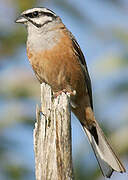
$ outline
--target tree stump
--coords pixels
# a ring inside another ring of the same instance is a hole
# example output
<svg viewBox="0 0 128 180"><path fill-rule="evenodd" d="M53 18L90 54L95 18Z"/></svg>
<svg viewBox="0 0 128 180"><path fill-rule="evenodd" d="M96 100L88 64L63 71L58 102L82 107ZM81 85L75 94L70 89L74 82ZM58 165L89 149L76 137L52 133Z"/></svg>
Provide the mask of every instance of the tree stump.
<svg viewBox="0 0 128 180"><path fill-rule="evenodd" d="M41 85L41 111L37 105L36 112L36 120L34 132L34 140L35 162L35 168L36 180L73 180L72 156L72 152L71 147L72 143L71 138L71 121L70 102L70 98L68 94L63 93L55 98L53 98L52 91L49 85L48 85L44 83L42 84Z"/></svg>

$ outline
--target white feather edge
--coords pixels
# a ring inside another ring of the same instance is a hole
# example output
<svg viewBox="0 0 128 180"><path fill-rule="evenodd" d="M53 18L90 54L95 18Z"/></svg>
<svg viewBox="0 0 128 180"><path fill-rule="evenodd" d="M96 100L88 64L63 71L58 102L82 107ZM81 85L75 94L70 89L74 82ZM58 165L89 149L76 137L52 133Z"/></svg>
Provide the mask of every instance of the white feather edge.
<svg viewBox="0 0 128 180"><path fill-rule="evenodd" d="M122 165L116 156L112 149L110 145L107 141L101 129L97 123L96 126L98 137L99 144L97 146L97 144L94 138L91 134L88 129L84 127L84 129L87 135L93 149L99 164L103 174L106 177L110 177L113 171L123 172L125 171Z"/></svg>

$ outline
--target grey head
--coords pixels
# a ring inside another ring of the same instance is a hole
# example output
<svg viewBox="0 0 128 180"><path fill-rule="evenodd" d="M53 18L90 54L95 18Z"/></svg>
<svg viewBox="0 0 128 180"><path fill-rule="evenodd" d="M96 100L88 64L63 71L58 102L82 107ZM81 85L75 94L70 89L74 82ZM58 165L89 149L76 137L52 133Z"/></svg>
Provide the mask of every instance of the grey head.
<svg viewBox="0 0 128 180"><path fill-rule="evenodd" d="M14 21L17 23L21 23L27 25L27 26L31 24L38 28L42 27L49 23L52 23L54 21L60 21L59 15L58 17L54 12L49 9L42 7L40 8L35 8L29 9L21 13L21 15Z"/></svg>
<svg viewBox="0 0 128 180"><path fill-rule="evenodd" d="M41 8L35 8L29 9L21 13L21 15L17 18L15 22L25 24L27 27L28 34L27 39L27 47L28 47L35 50L41 50L41 48L46 49L53 47L59 40L59 31L58 29L54 31L51 29L55 29L55 28L58 24L62 22L60 18L54 12L49 9L43 7Z"/></svg>

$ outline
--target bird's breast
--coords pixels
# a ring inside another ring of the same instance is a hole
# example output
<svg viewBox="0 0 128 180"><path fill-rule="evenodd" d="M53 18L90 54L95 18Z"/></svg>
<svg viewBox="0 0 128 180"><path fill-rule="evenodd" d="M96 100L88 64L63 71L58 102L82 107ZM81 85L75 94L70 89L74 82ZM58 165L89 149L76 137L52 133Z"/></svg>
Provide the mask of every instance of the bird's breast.
<svg viewBox="0 0 128 180"><path fill-rule="evenodd" d="M85 85L83 72L82 71L80 63L74 52L72 44L72 42L68 36L64 35L60 39L59 41L53 48L49 49L43 49L39 51L31 50L30 50L28 46L27 50L27 54L30 62L40 83L45 82L52 86L53 91L57 91L65 89L72 90L76 90L79 88L83 89Z"/></svg>

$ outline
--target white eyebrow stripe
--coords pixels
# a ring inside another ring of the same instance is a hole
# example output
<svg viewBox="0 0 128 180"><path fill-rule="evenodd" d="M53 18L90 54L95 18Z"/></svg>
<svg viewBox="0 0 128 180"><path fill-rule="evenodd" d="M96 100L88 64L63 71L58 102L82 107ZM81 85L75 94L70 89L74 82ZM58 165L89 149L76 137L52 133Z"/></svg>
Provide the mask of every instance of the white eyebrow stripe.
<svg viewBox="0 0 128 180"><path fill-rule="evenodd" d="M33 9L29 9L23 12L22 15L35 12L36 11L44 12L45 13L49 13L54 15L57 16L55 13L50 10L46 8L31 8Z"/></svg>

